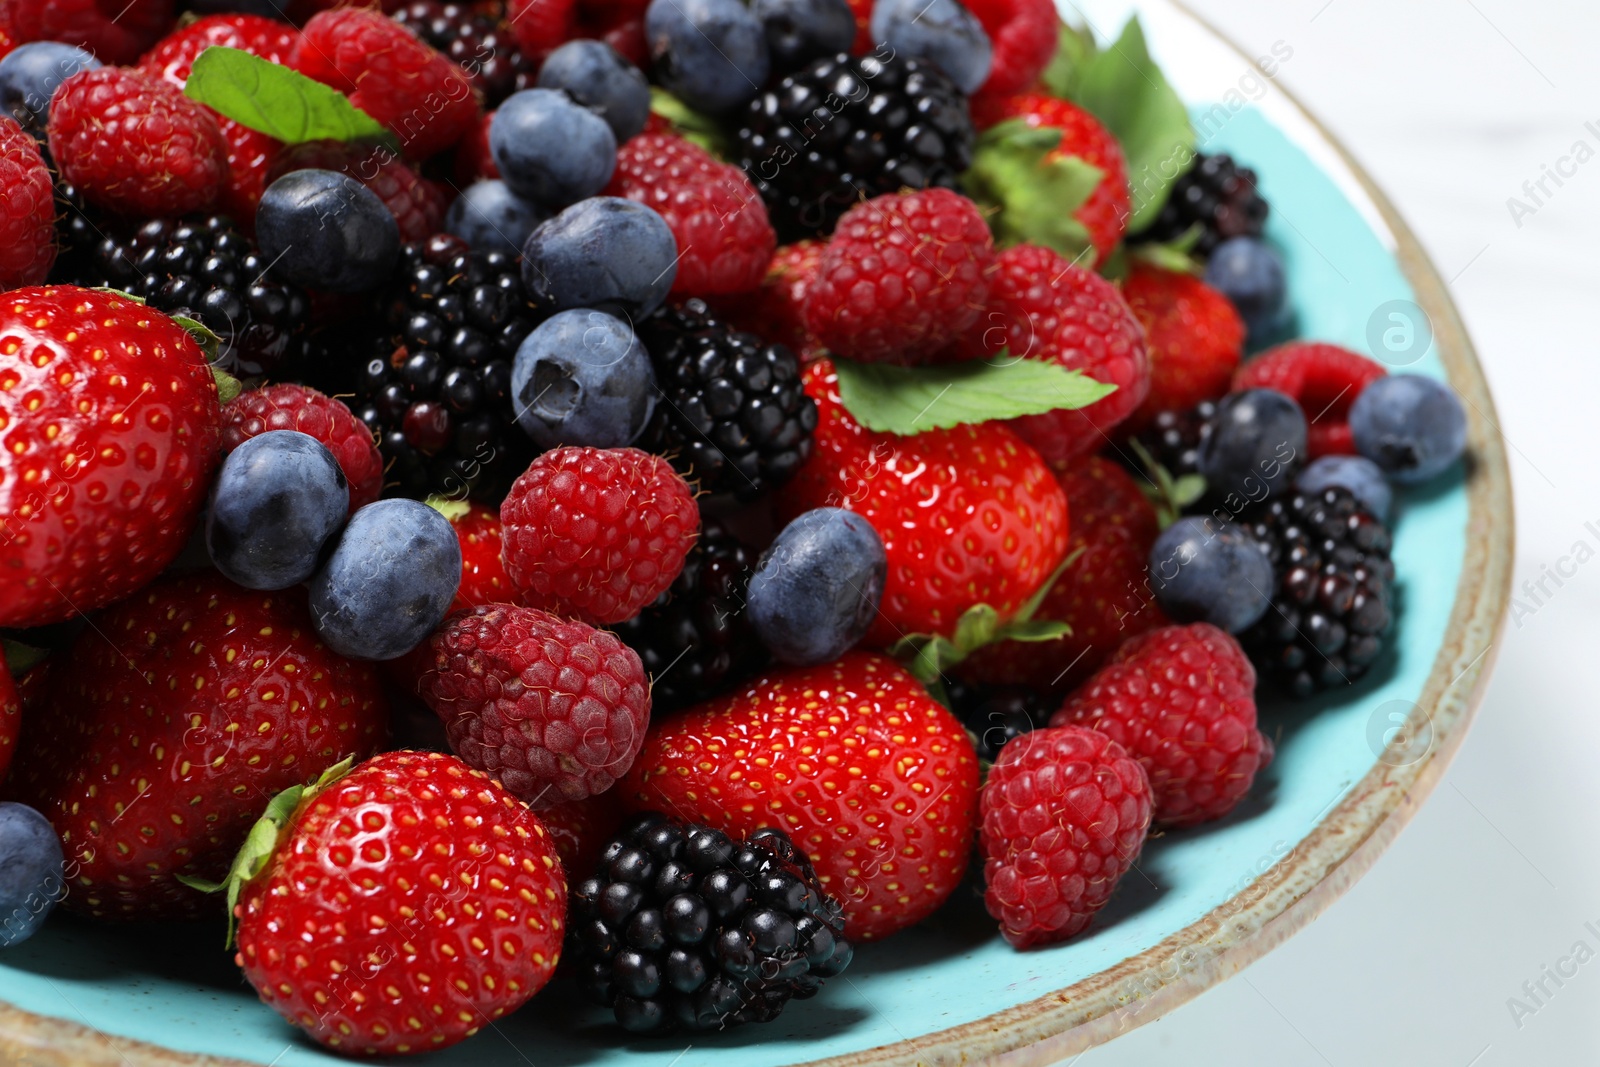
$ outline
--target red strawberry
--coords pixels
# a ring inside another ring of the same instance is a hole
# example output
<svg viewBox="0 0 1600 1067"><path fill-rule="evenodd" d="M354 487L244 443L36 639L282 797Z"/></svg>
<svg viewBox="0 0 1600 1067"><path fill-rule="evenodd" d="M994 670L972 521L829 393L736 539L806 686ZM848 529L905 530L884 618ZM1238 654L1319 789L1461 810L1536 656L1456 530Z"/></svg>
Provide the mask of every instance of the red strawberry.
<svg viewBox="0 0 1600 1067"><path fill-rule="evenodd" d="M994 262L992 234L974 202L949 189L934 188L881 196L854 206L841 217L804 295L804 323L822 344L839 356L866 361L924 362L979 319L989 290L989 273Z"/></svg>
<svg viewBox="0 0 1600 1067"><path fill-rule="evenodd" d="M219 197L218 208L246 232L253 233L255 214L268 182L267 174L283 147L282 142L225 117L218 116L218 125L227 149L228 179Z"/></svg>
<svg viewBox="0 0 1600 1067"><path fill-rule="evenodd" d="M649 3L642 3L637 0L625 0L613 5L592 2L584 4L578 13L581 20L576 35L605 41L636 66L647 69L650 59L644 24L644 15Z"/></svg>
<svg viewBox="0 0 1600 1067"><path fill-rule="evenodd" d="M407 157L422 160L458 142L478 120L478 106L468 76L454 63L423 42L397 22L374 10L351 7L318 13L306 23L290 64L306 75L349 95L353 104L393 131Z"/></svg>
<svg viewBox="0 0 1600 1067"><path fill-rule="evenodd" d="M506 7L506 18L524 55L534 66L538 66L551 51L576 35L577 0L508 0Z"/></svg>
<svg viewBox="0 0 1600 1067"><path fill-rule="evenodd" d="M0 291L17 287L42 284L56 259L54 181L33 137L8 115L0 115L0 187L7 194L0 201Z"/></svg>
<svg viewBox="0 0 1600 1067"><path fill-rule="evenodd" d="M754 333L768 341L787 345L805 362L826 354L824 348L806 328L802 319L805 294L820 262L825 245L821 241L803 240L777 249L766 268L766 275L759 288L753 292L715 301L717 308L739 329Z"/></svg>
<svg viewBox="0 0 1600 1067"><path fill-rule="evenodd" d="M382 740L387 711L373 667L340 658L317 640L303 590L266 593L243 590L210 571L195 576L171 575L107 611L64 654L73 669L56 675L25 736L11 788L50 819L77 871L66 907L103 918L190 918L209 910L205 897L174 880L174 874L220 879L266 800L287 787L312 779L345 756L370 754Z"/></svg>
<svg viewBox="0 0 1600 1067"><path fill-rule="evenodd" d="M0 655L0 783L4 782L16 748L21 718L21 701L4 657Z"/></svg>
<svg viewBox="0 0 1600 1067"><path fill-rule="evenodd" d="M488 135L495 113L491 111L482 116L479 122L464 136L455 149L453 173L458 188L463 189L481 179L498 179L500 175L489 148Z"/></svg>
<svg viewBox="0 0 1600 1067"><path fill-rule="evenodd" d="M1006 744L990 772L981 795L981 848L985 861L986 905L1012 946L1023 948L1063 940L1083 931L1107 901L1121 877L1136 862L1151 821L1151 789L1142 767L1110 736L1067 725L1036 730Z"/></svg>
<svg viewBox="0 0 1600 1067"><path fill-rule="evenodd" d="M1080 726L1098 730L1122 745L1146 770L1154 797L1153 817L1158 826L1181 827L1216 819L1231 811L1249 790L1258 771L1271 761L1272 748L1257 728L1254 669L1236 639L1212 625L1201 623L1184 626L1169 626L1141 635L1122 646L1113 659L1068 699L1051 719L1052 726Z"/></svg>
<svg viewBox="0 0 1600 1067"><path fill-rule="evenodd" d="M224 409L223 448L229 452L250 438L272 430L295 430L315 438L333 453L348 482L350 514L377 500L382 490L383 462L370 429L342 402L304 385L284 383L269 385L243 393Z"/></svg>
<svg viewBox="0 0 1600 1067"><path fill-rule="evenodd" d="M0 626L25 627L61 620L118 600L150 581L176 557L193 529L218 456L220 416L214 380L204 355L187 332L163 315L113 295L69 287L16 289L0 300L0 508Z"/></svg>
<svg viewBox="0 0 1600 1067"><path fill-rule="evenodd" d="M985 97L993 98L1022 92L1032 87L1054 57L1059 43L1060 17L1052 0L968 0L968 8L980 21L990 40L993 51L990 73L978 92Z"/></svg>
<svg viewBox="0 0 1600 1067"><path fill-rule="evenodd" d="M580 881L593 875L603 849L621 826L623 815L616 789L579 801L562 803L540 810L539 816L559 856L569 882Z"/></svg>
<svg viewBox="0 0 1600 1067"><path fill-rule="evenodd" d="M115 212L144 217L179 215L210 208L228 180L228 148L212 111L192 100L169 82L133 69L106 67L79 72L65 80L52 98L48 124L49 148L63 178L77 187L88 201Z"/></svg>
<svg viewBox="0 0 1600 1067"><path fill-rule="evenodd" d="M0 23L6 23L14 42L55 41L84 47L107 65L132 63L167 31L173 20L174 0L0 0Z"/></svg>
<svg viewBox="0 0 1600 1067"><path fill-rule="evenodd" d="M1151 368L1149 394L1122 429L1137 432L1162 411L1185 411L1206 400L1215 400L1228 391L1228 384L1241 358L1245 335L1244 323L1227 297L1189 274L1136 263L1123 283L1123 296L1145 330Z"/></svg>
<svg viewBox="0 0 1600 1067"><path fill-rule="evenodd" d="M1060 410L1015 419L1010 424L1050 462L1059 465L1103 447L1110 432L1136 409L1149 389L1150 363L1143 332L1115 286L1091 271L1072 265L1049 249L1019 244L997 256L987 312L960 342L966 355L973 358L995 356L1003 349L1011 356L1052 362L1118 388L1084 409Z"/></svg>
<svg viewBox="0 0 1600 1067"><path fill-rule="evenodd" d="M463 564L462 578L450 614L489 604L514 602L517 596L506 573L502 559L503 543L501 523L498 510L482 504L459 501L448 501L436 506L450 520L459 540Z"/></svg>
<svg viewBox="0 0 1600 1067"><path fill-rule="evenodd" d="M314 141L288 147L276 156L266 176L268 183L292 171L311 168L342 172L360 182L375 193L397 220L402 241L421 242L440 231L447 204L445 195L436 184L421 177L386 146L330 141Z"/></svg>
<svg viewBox="0 0 1600 1067"><path fill-rule="evenodd" d="M777 241L761 196L740 168L721 162L694 143L667 133L641 133L622 145L617 152L616 169L604 195L633 199L654 209L665 219L681 252L671 292L680 295L708 296L751 291L761 284Z"/></svg>
<svg viewBox="0 0 1600 1067"><path fill-rule="evenodd" d="M10 53L18 44L6 22L5 7L0 5L0 59Z"/></svg>
<svg viewBox="0 0 1600 1067"><path fill-rule="evenodd" d="M1146 586L1148 553L1159 531L1155 510L1131 476L1118 464L1099 456L1088 456L1056 474L1066 494L1072 526L1067 554L1072 561L1043 599L1034 618L1064 622L1072 628L1068 635L1046 642L1029 643L1006 641L983 647L962 663L961 676L992 685L1020 684L1042 693L1063 694L1091 676L1124 641L1167 622Z"/></svg>
<svg viewBox="0 0 1600 1067"><path fill-rule="evenodd" d="M279 833L276 849L239 895L237 962L264 1002L322 1044L342 1052L371 1055L427 1051L454 1045L521 1006L548 982L560 957L565 924L566 886L554 847L539 820L498 784L450 755L393 751L375 758L300 801Z"/></svg>
<svg viewBox="0 0 1600 1067"><path fill-rule="evenodd" d="M1263 387L1283 392L1298 401L1308 423L1308 458L1334 454L1354 454L1353 436L1347 421L1350 407L1367 385L1388 373L1383 365L1341 346L1319 342L1291 341L1270 350L1241 367L1233 377L1232 391Z"/></svg>
<svg viewBox="0 0 1600 1067"><path fill-rule="evenodd" d="M977 757L960 723L896 662L880 656L853 651L830 665L782 670L754 681L740 691L663 720L654 727L632 771L618 787L624 802L635 810L658 810L744 838L766 826L782 829L810 858L825 890L844 904L850 938L879 939L916 923L937 909L960 883L971 850L978 779Z"/></svg>
<svg viewBox="0 0 1600 1067"><path fill-rule="evenodd" d="M853 54L864 55L872 52L875 46L870 27L870 22L874 4L872 0L847 0L855 17L857 28L857 36L850 49Z"/></svg>
<svg viewBox="0 0 1600 1067"><path fill-rule="evenodd" d="M888 576L879 614L865 641L882 647L912 633L951 633L961 613L977 603L988 603L1004 617L1016 611L1041 585L1065 557L1069 519L1064 493L1038 454L1007 428L999 423L970 424L903 437L865 430L842 408L832 361L820 360L804 369L806 388L819 407L814 454L790 484L779 505L787 517L815 507L834 506L856 511L871 522L883 541L888 561Z"/></svg>

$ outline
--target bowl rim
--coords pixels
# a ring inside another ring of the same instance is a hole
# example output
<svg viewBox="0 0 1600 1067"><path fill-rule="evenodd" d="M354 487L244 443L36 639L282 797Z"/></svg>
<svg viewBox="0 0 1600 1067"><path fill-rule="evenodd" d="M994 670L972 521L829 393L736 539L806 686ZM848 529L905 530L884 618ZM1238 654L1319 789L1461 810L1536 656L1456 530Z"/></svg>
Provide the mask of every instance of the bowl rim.
<svg viewBox="0 0 1600 1067"><path fill-rule="evenodd" d="M1510 598L1515 533L1511 483L1493 399L1464 324L1438 271L1388 198L1342 143L1281 83L1276 90L1338 156L1394 237L1396 259L1433 326L1434 339L1449 382L1468 404L1472 472L1466 484L1468 511L1466 552L1445 637L1405 730L1407 736L1431 735L1429 750L1413 762L1392 766L1380 759L1296 846L1250 884L1195 922L1135 956L1072 985L969 1023L838 1057L809 1061L797 1067L963 1067L979 1060L1003 1067L1036 1067L1065 1059L1172 1011L1257 960L1308 924L1370 869L1431 793L1459 748L1484 692L1498 649ZM42 1067L258 1067L250 1061L174 1050L133 1038L109 1036L89 1023L30 1013L0 1000L0 1059ZM1165 0L1248 62L1249 53L1181 0Z"/></svg>

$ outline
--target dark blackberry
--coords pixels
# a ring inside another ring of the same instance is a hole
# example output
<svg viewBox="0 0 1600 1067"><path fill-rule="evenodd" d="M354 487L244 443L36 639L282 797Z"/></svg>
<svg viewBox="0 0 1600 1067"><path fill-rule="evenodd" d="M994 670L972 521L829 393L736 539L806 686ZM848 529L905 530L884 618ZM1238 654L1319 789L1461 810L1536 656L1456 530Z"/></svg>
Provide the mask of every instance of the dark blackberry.
<svg viewBox="0 0 1600 1067"><path fill-rule="evenodd" d="M186 315L204 324L221 339L216 364L240 377L278 374L298 364L303 352L303 338L310 309L307 295L298 287L268 275L269 264L256 245L224 215L150 220L126 239L106 235L96 245L84 284L115 287L146 299L150 305L169 313Z"/></svg>
<svg viewBox="0 0 1600 1067"><path fill-rule="evenodd" d="M395 11L391 17L412 31L415 35L462 67L474 87L483 93L486 106L493 108L514 92L535 86L538 65L526 61L510 29L497 14L484 11L481 5L440 2L436 0L414 0Z"/></svg>
<svg viewBox="0 0 1600 1067"><path fill-rule="evenodd" d="M1215 401L1203 401L1194 408L1183 411L1162 411L1157 414L1150 425L1132 437L1151 459L1165 469L1174 479L1198 473L1198 450L1209 431L1216 412ZM1144 460L1133 447L1119 450L1119 457L1137 473L1150 473L1143 470Z"/></svg>
<svg viewBox="0 0 1600 1067"><path fill-rule="evenodd" d="M1263 619L1239 636L1242 644L1263 676L1273 678L1297 697L1355 681L1368 671L1381 652L1392 618L1391 598L1394 575L1390 532L1379 520L1361 509L1353 494L1340 486L1312 494L1297 492L1268 501L1240 518L1273 563L1276 585L1272 604Z"/></svg>
<svg viewBox="0 0 1600 1067"><path fill-rule="evenodd" d="M959 177L971 164L975 135L965 95L938 69L915 58L840 55L815 61L756 97L737 121L738 162L761 192L783 241L830 232L841 213L861 200L905 188L958 187Z"/></svg>
<svg viewBox="0 0 1600 1067"><path fill-rule="evenodd" d="M638 653L651 682L652 710L659 713L698 702L753 674L766 662L766 654L745 613L747 584L758 556L714 518L703 517L700 536L685 562L684 568L667 592L635 618L612 627L619 637Z"/></svg>
<svg viewBox="0 0 1600 1067"><path fill-rule="evenodd" d="M975 739L975 745L980 758L991 763L997 758L1002 747L1015 738L1047 724L1053 709L1038 693L1021 686L976 686L958 682L948 682L946 688L953 712Z"/></svg>
<svg viewBox="0 0 1600 1067"><path fill-rule="evenodd" d="M1184 236L1198 223L1201 228L1199 240L1192 251L1201 258L1208 257L1214 248L1225 239L1241 236L1261 237L1269 212L1269 205L1257 192L1255 171L1239 167L1228 154L1197 155L1192 167L1176 180L1164 205L1153 222L1130 240L1136 242L1169 242Z"/></svg>
<svg viewBox="0 0 1600 1067"><path fill-rule="evenodd" d="M717 1030L742 1023L775 1020L788 1000L813 997L825 979L843 972L854 953L845 937L842 906L823 891L808 860L781 830L761 829L742 842L733 842L722 831L676 822L654 812L637 816L605 847L596 876L575 886L570 899L569 944L582 990L589 999L612 1008L619 1025L632 1033L659 1033L674 1029Z"/></svg>
<svg viewBox="0 0 1600 1067"><path fill-rule="evenodd" d="M111 228L109 223L88 206L76 187L62 178L55 166L47 145L41 143L39 147L42 158L52 173L56 213L56 240L58 253L48 279L50 284L87 284L93 273L94 252Z"/></svg>
<svg viewBox="0 0 1600 1067"><path fill-rule="evenodd" d="M669 456L675 467L709 493L730 492L749 500L788 481L811 455L817 418L815 402L803 391L798 358L783 344L769 344L753 334L742 332L710 316L704 301L692 299L678 305L665 307L642 322L639 332L653 360L661 401L639 447Z"/></svg>

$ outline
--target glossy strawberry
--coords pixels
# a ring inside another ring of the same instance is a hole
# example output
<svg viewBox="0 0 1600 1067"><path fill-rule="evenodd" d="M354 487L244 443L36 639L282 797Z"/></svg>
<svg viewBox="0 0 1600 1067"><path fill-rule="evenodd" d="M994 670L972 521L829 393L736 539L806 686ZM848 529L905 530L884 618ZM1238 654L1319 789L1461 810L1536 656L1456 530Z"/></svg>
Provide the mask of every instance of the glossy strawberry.
<svg viewBox="0 0 1600 1067"><path fill-rule="evenodd" d="M455 600L450 609L451 614L491 603L514 603L518 597L506 574L502 558L502 529L498 510L482 504L463 501L448 501L438 508L451 522L460 543L463 569Z"/></svg>
<svg viewBox="0 0 1600 1067"><path fill-rule="evenodd" d="M1246 326L1226 296L1191 275L1136 263L1123 283L1123 297L1145 331L1150 362L1150 385L1148 394L1122 429L1143 430L1161 411L1185 411L1204 401L1217 399L1229 390L1229 382L1242 357Z"/></svg>
<svg viewBox="0 0 1600 1067"><path fill-rule="evenodd" d="M189 334L164 315L117 296L70 287L20 289L0 297L0 626L26 627L65 619L120 599L150 581L173 560L192 531L218 455L221 417L214 380L204 355Z"/></svg>
<svg viewBox="0 0 1600 1067"><path fill-rule="evenodd" d="M737 692L664 719L653 728L633 768L617 788L624 803L635 810L658 810L744 838L769 825L781 829L808 855L826 891L844 904L849 937L867 940L885 937L928 916L951 895L964 873L973 840L978 782L978 759L961 724L900 665L881 655L853 652L826 666L786 669L762 677Z"/></svg>

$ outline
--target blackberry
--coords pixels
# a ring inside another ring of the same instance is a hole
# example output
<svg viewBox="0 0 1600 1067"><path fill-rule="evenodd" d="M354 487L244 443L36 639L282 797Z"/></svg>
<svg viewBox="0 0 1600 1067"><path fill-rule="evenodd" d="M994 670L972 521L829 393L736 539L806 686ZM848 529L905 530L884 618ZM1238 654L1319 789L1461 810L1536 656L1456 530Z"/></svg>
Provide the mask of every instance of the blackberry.
<svg viewBox="0 0 1600 1067"><path fill-rule="evenodd" d="M1210 428L1216 413L1216 402L1204 401L1193 408L1183 411L1162 411L1156 415L1151 424L1132 438L1154 462L1164 468L1174 479L1198 473L1198 450ZM1143 459L1134 448L1119 450L1119 457L1138 474L1148 474L1142 469Z"/></svg>
<svg viewBox="0 0 1600 1067"><path fill-rule="evenodd" d="M769 344L753 334L739 331L711 316L703 300L691 299L679 305L664 307L642 322L639 333L651 355L662 400L640 446L668 456L682 474L697 481L706 493L730 492L749 500L788 481L811 455L818 414L814 402L803 390L797 356L783 344Z"/></svg>
<svg viewBox="0 0 1600 1067"><path fill-rule="evenodd" d="M299 363L303 352L303 338L310 309L307 294L298 287L267 275L270 265L253 242L223 215L152 219L125 239L113 235L101 238L86 269L89 277L79 284L110 286L143 298L161 311L189 316L211 329L221 340L216 364L238 376L275 375Z"/></svg>
<svg viewBox="0 0 1600 1067"><path fill-rule="evenodd" d="M651 680L652 707L657 714L700 701L756 672L766 661L766 654L745 613L747 585L758 556L715 519L703 516L700 536L672 586L636 618L611 627L638 654Z"/></svg>
<svg viewBox="0 0 1600 1067"><path fill-rule="evenodd" d="M61 177L46 144L40 143L40 154L52 174L56 212L56 239L58 254L48 279L50 284L86 284L91 278L94 251L104 237L109 226L86 202L75 186Z"/></svg>
<svg viewBox="0 0 1600 1067"><path fill-rule="evenodd" d="M1238 166L1228 154L1205 155L1197 155L1192 167L1176 180L1166 202L1154 221L1130 240L1146 242L1169 242L1184 236L1197 223L1201 228L1201 235L1193 250L1198 257L1205 258L1225 239L1241 236L1261 237L1269 212L1269 205L1257 192L1255 171Z"/></svg>
<svg viewBox="0 0 1600 1067"><path fill-rule="evenodd" d="M843 972L854 952L844 935L842 906L823 891L808 860L781 830L763 828L741 843L714 829L675 822L653 811L636 817L605 847L596 876L576 885L570 899L569 941L585 996L612 1009L619 1024L630 1033L658 1033L673 1029L716 1030L741 1023L772 1021L789 1000L814 996L824 979Z"/></svg>
<svg viewBox="0 0 1600 1067"><path fill-rule="evenodd" d="M971 165L975 135L966 98L940 70L916 58L841 55L821 59L782 79L775 87L755 97L737 123L738 161L762 194L782 241L827 233L844 211L863 199L908 188L944 187L958 190L959 176Z"/></svg>
<svg viewBox="0 0 1600 1067"><path fill-rule="evenodd" d="M414 0L395 11L391 17L409 29L419 38L462 67L474 88L482 91L486 107L493 108L514 92L535 86L538 65L528 62L517 45L513 33L499 16L499 5L494 5L496 14L482 10L482 5L440 2L436 0Z"/></svg>
<svg viewBox="0 0 1600 1067"><path fill-rule="evenodd" d="M1273 564L1276 584L1271 607L1260 621L1240 635L1240 641L1262 674L1278 681L1292 694L1303 699L1318 690L1354 682L1368 671L1382 651L1384 637L1392 621L1391 595L1394 576L1390 531L1362 508L1348 489L1333 486L1318 493L1294 493L1270 500L1240 518Z"/></svg>
<svg viewBox="0 0 1600 1067"><path fill-rule="evenodd" d="M1010 685L980 687L951 681L946 688L953 712L975 739L975 746L981 759L991 763L997 758L1003 746L1015 738L1047 724L1053 710L1041 695L1025 687Z"/></svg>

